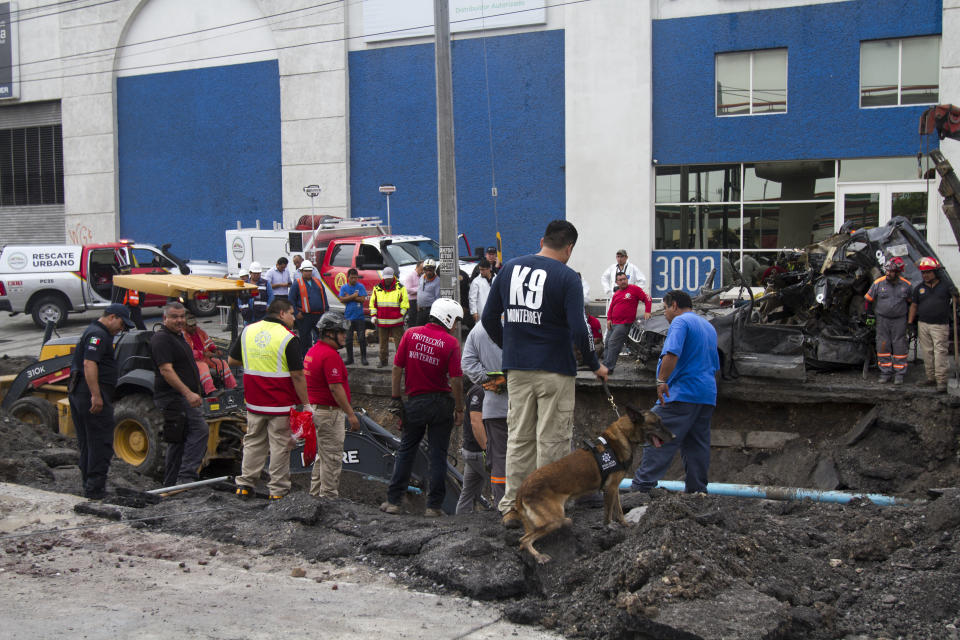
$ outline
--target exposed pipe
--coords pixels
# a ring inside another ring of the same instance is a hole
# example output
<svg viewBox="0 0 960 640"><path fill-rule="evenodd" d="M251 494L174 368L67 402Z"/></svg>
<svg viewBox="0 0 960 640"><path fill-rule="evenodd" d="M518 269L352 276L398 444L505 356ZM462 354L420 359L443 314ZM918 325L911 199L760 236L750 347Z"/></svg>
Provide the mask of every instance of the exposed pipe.
<svg viewBox="0 0 960 640"><path fill-rule="evenodd" d="M899 506L925 504L925 500L911 500L878 494L866 493L855 493L831 490L820 490L789 487L781 487L724 483L707 483L707 494L779 500L796 500L809 499L819 502L824 502L846 504L855 499L867 499L878 506ZM685 492L685 481L658 481L657 488L678 492ZM632 479L625 479L620 484L620 490L631 489Z"/></svg>
<svg viewBox="0 0 960 640"><path fill-rule="evenodd" d="M214 484L230 480L232 476L224 476L220 477L183 484L146 491L145 493L153 495L160 495L172 492L185 490L202 486Z"/></svg>

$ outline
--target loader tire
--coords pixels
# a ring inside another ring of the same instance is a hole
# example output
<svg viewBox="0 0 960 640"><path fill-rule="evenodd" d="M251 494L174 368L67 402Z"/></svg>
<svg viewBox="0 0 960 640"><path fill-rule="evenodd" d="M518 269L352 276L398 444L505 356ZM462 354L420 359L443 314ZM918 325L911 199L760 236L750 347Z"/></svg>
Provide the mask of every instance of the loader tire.
<svg viewBox="0 0 960 640"><path fill-rule="evenodd" d="M164 456L161 439L163 420L162 412L155 406L151 396L137 393L125 396L114 403L114 452L117 458L134 468L140 474L151 477L159 477L162 472Z"/></svg>
<svg viewBox="0 0 960 640"><path fill-rule="evenodd" d="M195 299L188 301L187 305L190 311L197 317L208 317L216 314L218 305L222 304L220 295L211 293L207 299Z"/></svg>
<svg viewBox="0 0 960 640"><path fill-rule="evenodd" d="M13 403L10 409L10 414L18 420L24 423L38 425L46 432L57 432L59 419L56 407L44 398L33 396L26 396Z"/></svg>

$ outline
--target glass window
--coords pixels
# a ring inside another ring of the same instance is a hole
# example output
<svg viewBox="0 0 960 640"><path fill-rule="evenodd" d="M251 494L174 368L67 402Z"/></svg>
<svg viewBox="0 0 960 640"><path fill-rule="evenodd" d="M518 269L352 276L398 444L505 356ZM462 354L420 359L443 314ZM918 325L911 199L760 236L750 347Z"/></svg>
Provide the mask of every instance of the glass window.
<svg viewBox="0 0 960 640"><path fill-rule="evenodd" d="M913 38L867 41L861 43L860 80L860 107L897 106L915 104L935 104L939 99L939 58L940 36L926 36Z"/></svg>
<svg viewBox="0 0 960 640"><path fill-rule="evenodd" d="M412 241L393 243L385 246L385 250L390 259L399 266L414 264L429 257L436 260L439 254L437 242L430 240L423 240L421 241Z"/></svg>
<svg viewBox="0 0 960 640"><path fill-rule="evenodd" d="M917 180L920 168L916 157L897 157L895 158L873 158L843 159L839 161L839 181L844 182L907 180Z"/></svg>
<svg viewBox="0 0 960 640"><path fill-rule="evenodd" d="M927 221L927 209L928 201L926 192L892 192L892 207L891 214L893 217L902 216L908 219L912 225L926 237Z"/></svg>
<svg viewBox="0 0 960 640"><path fill-rule="evenodd" d="M772 49L762 51L723 53L716 55L716 116L754 115L785 112L787 103L787 49Z"/></svg>
<svg viewBox="0 0 960 640"><path fill-rule="evenodd" d="M62 125L0 130L0 206L64 204L63 182Z"/></svg>
<svg viewBox="0 0 960 640"><path fill-rule="evenodd" d="M835 188L835 163L832 159L824 161L794 161L763 163L745 166L744 181L744 200L751 201L766 200L802 200L833 199Z"/></svg>
<svg viewBox="0 0 960 640"><path fill-rule="evenodd" d="M151 250L139 248L137 249L131 249L134 267L150 267L173 268L177 265L163 256Z"/></svg>
<svg viewBox="0 0 960 640"><path fill-rule="evenodd" d="M351 243L352 244L339 244L334 246L330 260L330 265L336 267L353 267L353 256L356 245Z"/></svg>
<svg viewBox="0 0 960 640"><path fill-rule="evenodd" d="M657 202L735 202L740 200L740 164L733 165L705 165L660 167L656 168L655 197Z"/></svg>
<svg viewBox="0 0 960 640"><path fill-rule="evenodd" d="M744 249L774 249L780 247L800 248L834 234L834 203L830 202L750 204L744 206L743 225Z"/></svg>
<svg viewBox="0 0 960 640"><path fill-rule="evenodd" d="M739 249L740 205L684 206L657 206L655 212L655 249L702 249L706 248Z"/></svg>
<svg viewBox="0 0 960 640"><path fill-rule="evenodd" d="M879 203L880 197L879 193L846 193L844 197L844 222L851 222L854 229L873 228L879 226Z"/></svg>

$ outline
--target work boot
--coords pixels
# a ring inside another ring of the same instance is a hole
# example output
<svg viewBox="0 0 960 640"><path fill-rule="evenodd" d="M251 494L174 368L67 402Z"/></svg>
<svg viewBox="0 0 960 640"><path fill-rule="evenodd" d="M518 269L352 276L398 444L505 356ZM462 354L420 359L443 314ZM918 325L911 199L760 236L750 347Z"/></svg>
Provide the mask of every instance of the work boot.
<svg viewBox="0 0 960 640"><path fill-rule="evenodd" d="M518 529L522 527L522 521L516 509L510 508L503 516L501 521L503 526L508 529Z"/></svg>
<svg viewBox="0 0 960 640"><path fill-rule="evenodd" d="M276 500L282 500L285 496L286 495L270 494L269 496L269 500L275 501Z"/></svg>
<svg viewBox="0 0 960 640"><path fill-rule="evenodd" d="M386 367L386 362L381 360L378 364L378 367L381 368Z"/></svg>
<svg viewBox="0 0 960 640"><path fill-rule="evenodd" d="M889 375L882 374L879 378L879 383L882 384L887 384L891 382L891 376Z"/></svg>
<svg viewBox="0 0 960 640"><path fill-rule="evenodd" d="M437 517L441 517L445 514L441 509L437 508L427 508L424 513L424 517L428 517L430 518Z"/></svg>
<svg viewBox="0 0 960 640"><path fill-rule="evenodd" d="M904 376L900 375L896 375L894 379L893 384L896 385L903 385L904 383Z"/></svg>
<svg viewBox="0 0 960 640"><path fill-rule="evenodd" d="M253 491L250 487L242 486L237 486L235 493L238 498L242 500L247 500L253 497Z"/></svg>
<svg viewBox="0 0 960 640"><path fill-rule="evenodd" d="M947 383L938 383L937 386L937 392L940 393L946 393L948 388Z"/></svg>
<svg viewBox="0 0 960 640"><path fill-rule="evenodd" d="M369 363L366 357L365 356L361 356L361 364L364 366L369 366Z"/></svg>
<svg viewBox="0 0 960 640"><path fill-rule="evenodd" d="M379 508L382 512L393 515L400 515L404 513L403 509L400 505L396 505L388 501L384 501Z"/></svg>
<svg viewBox="0 0 960 640"><path fill-rule="evenodd" d="M936 386L937 384L936 380L932 379L927 379L923 381L918 383L918 386L929 387Z"/></svg>
<svg viewBox="0 0 960 640"><path fill-rule="evenodd" d="M349 353L348 351L347 357L344 362L344 366L345 365L349 366L354 364L354 360L353 353L351 350Z"/></svg>

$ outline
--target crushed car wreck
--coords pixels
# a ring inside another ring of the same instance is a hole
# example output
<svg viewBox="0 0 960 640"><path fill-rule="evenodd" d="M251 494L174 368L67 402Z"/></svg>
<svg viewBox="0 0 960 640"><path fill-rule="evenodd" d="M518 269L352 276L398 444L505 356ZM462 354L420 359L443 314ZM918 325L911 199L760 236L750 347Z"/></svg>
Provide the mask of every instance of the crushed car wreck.
<svg viewBox="0 0 960 640"><path fill-rule="evenodd" d="M779 270L767 279L763 293L757 297L743 283L739 273L734 274L734 284L711 290L713 275L709 276L701 294L694 299L695 311L706 317L717 330L722 373L726 380L743 376L771 377L804 380L808 370L862 366L865 372L874 357L874 332L872 320L864 310L864 297L873 282L883 275L883 265L887 259L899 256L907 264L902 276L914 283L921 279L916 263L924 256L937 256L924 237L905 217L895 217L882 227L854 230L846 229L800 251L782 252L778 260ZM638 368L654 371L668 327L665 317L659 312L645 322L636 322L630 331L630 340L637 355ZM953 288L949 275L944 270L939 277ZM728 291L735 294L732 300L720 299Z"/></svg>

